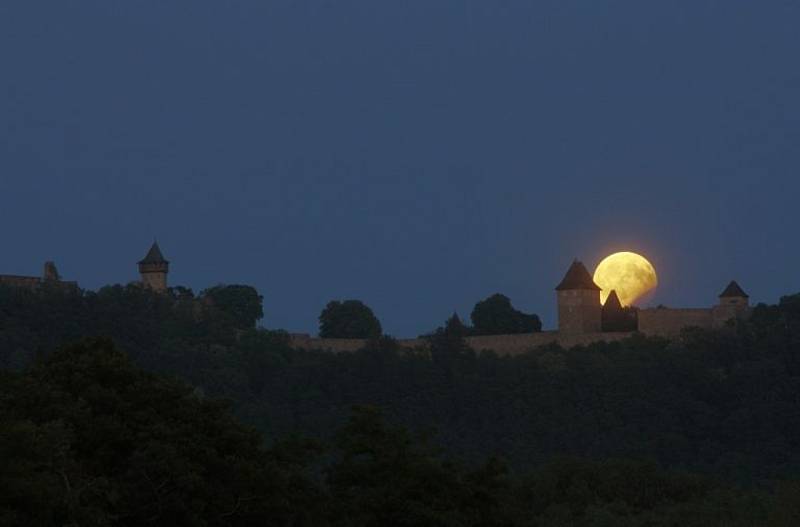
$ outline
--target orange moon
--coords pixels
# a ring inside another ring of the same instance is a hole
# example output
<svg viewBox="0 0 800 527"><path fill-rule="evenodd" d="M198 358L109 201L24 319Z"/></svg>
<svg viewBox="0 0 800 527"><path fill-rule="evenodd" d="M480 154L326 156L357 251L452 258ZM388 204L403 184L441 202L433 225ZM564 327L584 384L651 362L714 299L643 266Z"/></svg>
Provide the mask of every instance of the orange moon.
<svg viewBox="0 0 800 527"><path fill-rule="evenodd" d="M629 306L648 292L654 289L658 283L656 272L651 263L641 255L631 252L618 252L608 256L599 263L594 273L593 279L596 284L601 287L601 303L604 304L611 290L615 290L623 306Z"/></svg>

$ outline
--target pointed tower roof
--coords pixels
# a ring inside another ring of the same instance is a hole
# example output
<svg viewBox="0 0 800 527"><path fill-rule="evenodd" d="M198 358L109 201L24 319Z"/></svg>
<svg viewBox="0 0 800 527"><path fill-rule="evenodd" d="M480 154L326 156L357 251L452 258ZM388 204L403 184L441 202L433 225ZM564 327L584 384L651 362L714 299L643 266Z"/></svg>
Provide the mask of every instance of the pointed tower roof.
<svg viewBox="0 0 800 527"><path fill-rule="evenodd" d="M144 259L138 262L140 264L156 264L169 263L164 257L157 243L158 242L154 242Z"/></svg>
<svg viewBox="0 0 800 527"><path fill-rule="evenodd" d="M600 291L601 289L593 280L583 263L575 259L561 282L556 288L557 291L568 290L595 290Z"/></svg>
<svg viewBox="0 0 800 527"><path fill-rule="evenodd" d="M622 306L618 296L615 290L611 290L607 298L603 308L607 310L621 310Z"/></svg>
<svg viewBox="0 0 800 527"><path fill-rule="evenodd" d="M739 297L740 298L749 298L749 295L747 295L735 280L730 282L723 292L719 296L719 298Z"/></svg>

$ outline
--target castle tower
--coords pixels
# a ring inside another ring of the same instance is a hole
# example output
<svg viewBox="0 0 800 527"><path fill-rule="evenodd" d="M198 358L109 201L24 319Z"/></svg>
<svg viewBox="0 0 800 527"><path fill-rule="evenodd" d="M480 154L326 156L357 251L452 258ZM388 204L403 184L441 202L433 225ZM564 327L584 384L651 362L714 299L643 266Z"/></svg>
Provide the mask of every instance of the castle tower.
<svg viewBox="0 0 800 527"><path fill-rule="evenodd" d="M736 281L731 281L724 291L719 295L720 305L743 307L749 307L749 295L746 294Z"/></svg>
<svg viewBox="0 0 800 527"><path fill-rule="evenodd" d="M618 327L621 323L624 312L616 290L611 290L606 299L606 301L601 307L601 321L602 331L606 332L611 331L618 331Z"/></svg>
<svg viewBox="0 0 800 527"><path fill-rule="evenodd" d="M749 309L749 295L746 294L736 281L731 281L725 289L719 296L719 304L712 309L712 318L714 327L719 327L723 326L730 320L736 318L740 318L748 313Z"/></svg>
<svg viewBox="0 0 800 527"><path fill-rule="evenodd" d="M601 288L595 283L584 265L576 259L571 265L560 284L556 287L558 308L558 326L560 332L574 334L601 332L601 311L600 294Z"/></svg>
<svg viewBox="0 0 800 527"><path fill-rule="evenodd" d="M44 281L57 282L61 280L60 274L59 273L54 262L50 261L46 261L44 265L44 269L42 278Z"/></svg>
<svg viewBox="0 0 800 527"><path fill-rule="evenodd" d="M167 287L167 275L169 271L169 263L164 257L157 243L158 242L154 242L144 259L138 262L139 271L141 276L141 281L144 286L158 292L166 291Z"/></svg>

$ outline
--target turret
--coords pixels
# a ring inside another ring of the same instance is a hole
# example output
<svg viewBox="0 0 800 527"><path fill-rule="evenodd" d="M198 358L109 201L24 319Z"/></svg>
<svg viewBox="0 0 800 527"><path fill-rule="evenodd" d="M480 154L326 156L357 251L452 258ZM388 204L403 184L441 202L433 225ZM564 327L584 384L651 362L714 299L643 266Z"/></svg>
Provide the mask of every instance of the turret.
<svg viewBox="0 0 800 527"><path fill-rule="evenodd" d="M612 289L601 309L602 323L602 332L625 332L636 331L638 327L638 311L633 307L623 307L615 290Z"/></svg>
<svg viewBox="0 0 800 527"><path fill-rule="evenodd" d="M46 261L44 265L44 269L42 277L43 281L52 282L57 282L61 280L60 274L59 273L54 262L50 261Z"/></svg>
<svg viewBox="0 0 800 527"><path fill-rule="evenodd" d="M144 286L158 292L164 292L167 288L167 275L169 271L169 263L164 257L157 243L158 242L154 242L144 259L138 262L139 271L141 276L141 281Z"/></svg>
<svg viewBox="0 0 800 527"><path fill-rule="evenodd" d="M601 311L600 294L601 288L595 283L584 265L576 259L571 265L560 284L556 287L558 308L558 326L560 332L574 334L601 332Z"/></svg>
<svg viewBox="0 0 800 527"><path fill-rule="evenodd" d="M736 281L731 281L724 291L719 295L720 305L747 307L749 306L749 295L746 294Z"/></svg>
<svg viewBox="0 0 800 527"><path fill-rule="evenodd" d="M713 326L718 327L724 326L729 320L744 317L749 311L749 295L746 294L736 281L731 281L725 289L719 296L719 304L713 308L712 312Z"/></svg>

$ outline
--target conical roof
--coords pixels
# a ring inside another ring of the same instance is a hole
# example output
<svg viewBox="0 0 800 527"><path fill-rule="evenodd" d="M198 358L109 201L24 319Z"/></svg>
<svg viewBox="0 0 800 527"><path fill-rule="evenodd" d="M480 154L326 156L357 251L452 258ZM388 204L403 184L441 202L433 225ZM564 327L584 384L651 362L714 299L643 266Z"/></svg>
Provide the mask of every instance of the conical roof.
<svg viewBox="0 0 800 527"><path fill-rule="evenodd" d="M575 259L561 282L556 288L557 291L566 290L593 290L600 291L601 289L593 280L583 263Z"/></svg>
<svg viewBox="0 0 800 527"><path fill-rule="evenodd" d="M736 281L731 281L725 289L719 296L721 298L734 297L745 298L749 298L749 295L746 294Z"/></svg>
<svg viewBox="0 0 800 527"><path fill-rule="evenodd" d="M621 310L622 306L618 296L615 290L611 290L607 298L603 308L609 310Z"/></svg>
<svg viewBox="0 0 800 527"><path fill-rule="evenodd" d="M164 257L157 243L158 242L154 242L144 259L138 262L140 264L156 264L169 263Z"/></svg>

